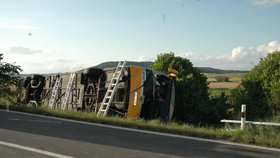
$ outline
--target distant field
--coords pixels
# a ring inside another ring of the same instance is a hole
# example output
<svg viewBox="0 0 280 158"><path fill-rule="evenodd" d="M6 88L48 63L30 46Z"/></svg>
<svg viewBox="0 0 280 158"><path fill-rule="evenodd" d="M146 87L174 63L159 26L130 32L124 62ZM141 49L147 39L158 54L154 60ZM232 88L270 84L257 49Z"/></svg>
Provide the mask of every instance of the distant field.
<svg viewBox="0 0 280 158"><path fill-rule="evenodd" d="M233 89L237 87L239 83L240 82L210 82L210 84L208 85L210 89Z"/></svg>
<svg viewBox="0 0 280 158"><path fill-rule="evenodd" d="M222 74L208 73L203 74L207 77L207 81L209 82L208 88L209 86L209 91L208 91L210 96L218 96L223 92L227 95L231 94L230 93L230 90L235 89L239 84L239 83L243 78L245 74L246 73L228 73ZM225 76L229 77L229 82L216 82L218 81L214 78L218 76Z"/></svg>
<svg viewBox="0 0 280 158"><path fill-rule="evenodd" d="M231 79L228 79L232 82L240 81L244 76L246 73L228 73L222 74L208 73L203 74L206 76L208 81L213 82L211 81L216 81L215 78L217 76L227 76Z"/></svg>

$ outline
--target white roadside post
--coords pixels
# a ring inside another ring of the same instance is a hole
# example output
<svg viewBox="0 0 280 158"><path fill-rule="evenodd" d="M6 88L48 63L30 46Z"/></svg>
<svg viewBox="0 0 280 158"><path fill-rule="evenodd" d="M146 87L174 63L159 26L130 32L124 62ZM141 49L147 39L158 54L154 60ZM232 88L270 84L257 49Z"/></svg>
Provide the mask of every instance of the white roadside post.
<svg viewBox="0 0 280 158"><path fill-rule="evenodd" d="M6 111L9 111L9 105L10 105L9 101L6 101Z"/></svg>
<svg viewBox="0 0 280 158"><path fill-rule="evenodd" d="M241 111L241 130L244 130L246 125L246 105L244 104L242 104Z"/></svg>

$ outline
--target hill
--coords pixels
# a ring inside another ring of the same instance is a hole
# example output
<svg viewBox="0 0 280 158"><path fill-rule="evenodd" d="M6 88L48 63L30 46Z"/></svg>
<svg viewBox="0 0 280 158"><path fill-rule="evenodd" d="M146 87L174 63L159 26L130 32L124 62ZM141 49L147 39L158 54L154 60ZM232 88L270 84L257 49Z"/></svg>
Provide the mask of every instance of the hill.
<svg viewBox="0 0 280 158"><path fill-rule="evenodd" d="M202 73L213 73L217 74L234 73L246 73L250 71L229 70L225 70L217 69L209 67L197 67L201 72ZM153 63L154 62L149 61L147 62L143 62L127 61L127 64L125 64L129 66L132 65L139 66L147 68L150 68ZM117 61L108 61L110 62L105 62L98 65L94 66L93 67L102 69L110 67L116 67L118 63ZM20 74L21 77L29 76L33 74ZM62 72L60 73L49 73L44 75L61 74L62 74ZM82 72L84 69L80 70L75 72Z"/></svg>
<svg viewBox="0 0 280 158"><path fill-rule="evenodd" d="M196 67L203 73L213 73L218 74L233 73L248 73L249 71L234 70L225 70L217 69L209 67Z"/></svg>
<svg viewBox="0 0 280 158"><path fill-rule="evenodd" d="M249 71L232 70L225 70L217 69L209 67L196 67L203 73L214 73L218 74L231 73L246 73ZM146 62L140 62L128 61L126 65L132 65L139 66L147 68L150 68L153 63L153 62L150 61ZM118 63L119 62L111 61L109 62L105 62L100 64L96 66L93 67L104 69L102 68L112 67L116 67Z"/></svg>
<svg viewBox="0 0 280 158"><path fill-rule="evenodd" d="M126 65L128 66L132 65L139 66L147 68L150 68L153 63L154 62L141 62L127 61ZM103 69L105 68L112 67L116 67L118 63L117 61L112 61L108 62L105 62L95 66L94 67Z"/></svg>

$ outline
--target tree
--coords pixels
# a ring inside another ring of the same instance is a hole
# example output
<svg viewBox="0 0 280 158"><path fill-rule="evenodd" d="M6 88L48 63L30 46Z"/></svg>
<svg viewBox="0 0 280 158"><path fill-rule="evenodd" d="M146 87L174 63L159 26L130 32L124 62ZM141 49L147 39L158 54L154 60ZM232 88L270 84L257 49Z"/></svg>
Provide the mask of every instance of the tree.
<svg viewBox="0 0 280 158"><path fill-rule="evenodd" d="M198 69L193 67L192 63L187 59L175 56L171 51L170 53L163 53L158 55L156 61L151 67L153 69L164 73L168 73L168 68L176 69L179 73L176 79L176 97L174 113L174 117L176 120L184 122L197 123L208 122L207 116L209 112L207 105L208 101L208 85L206 76L200 73Z"/></svg>
<svg viewBox="0 0 280 158"><path fill-rule="evenodd" d="M249 119L263 118L266 117L271 116L271 114L276 115L280 112L280 51L275 51L277 52L270 53L266 58L262 59L259 64L252 69L245 77L243 81L243 88L233 91L232 96L232 104L236 106L236 111L240 110L240 104L247 104L247 114Z"/></svg>
<svg viewBox="0 0 280 158"><path fill-rule="evenodd" d="M217 82L229 82L229 77L227 76L215 76L217 77L213 77L215 78Z"/></svg>
<svg viewBox="0 0 280 158"><path fill-rule="evenodd" d="M4 62L2 62L3 57L4 58L3 54L0 54L0 97L6 97L10 95L12 91L11 90L11 86L16 85L17 85L19 76L19 74L22 70L19 65L18 67L17 65Z"/></svg>

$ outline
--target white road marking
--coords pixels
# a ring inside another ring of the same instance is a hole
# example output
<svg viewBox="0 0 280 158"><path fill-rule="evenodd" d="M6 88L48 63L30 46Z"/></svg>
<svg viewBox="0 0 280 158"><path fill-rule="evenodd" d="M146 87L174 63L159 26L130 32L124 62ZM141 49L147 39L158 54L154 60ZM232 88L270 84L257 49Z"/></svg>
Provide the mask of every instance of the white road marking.
<svg viewBox="0 0 280 158"><path fill-rule="evenodd" d="M45 118L53 119L63 121L76 123L94 126L109 128L122 130L134 132L149 134L164 136L178 138L191 140L208 142L234 146L243 147L253 148L263 150L271 151L280 152L280 149L274 148L264 147L252 145L243 144L239 143L228 142L219 140L215 140L211 139L200 138L188 136L179 135L166 133L150 131L138 129L129 128L125 127L121 127L109 125L94 123L90 122L86 122L61 118L50 116L41 115L29 113L14 111L8 111L11 113L21 114L24 115L35 116ZM0 109L0 111L7 112L5 111Z"/></svg>
<svg viewBox="0 0 280 158"><path fill-rule="evenodd" d="M61 123L61 121L55 121L45 120L41 120L27 119L23 119L13 118L8 120L15 121L23 121L34 122L47 123Z"/></svg>
<svg viewBox="0 0 280 158"><path fill-rule="evenodd" d="M43 150L30 147L20 145L12 143L0 141L0 145L2 145L6 146L20 149L33 152L49 156L60 158L74 158L74 157L63 155L47 151Z"/></svg>

